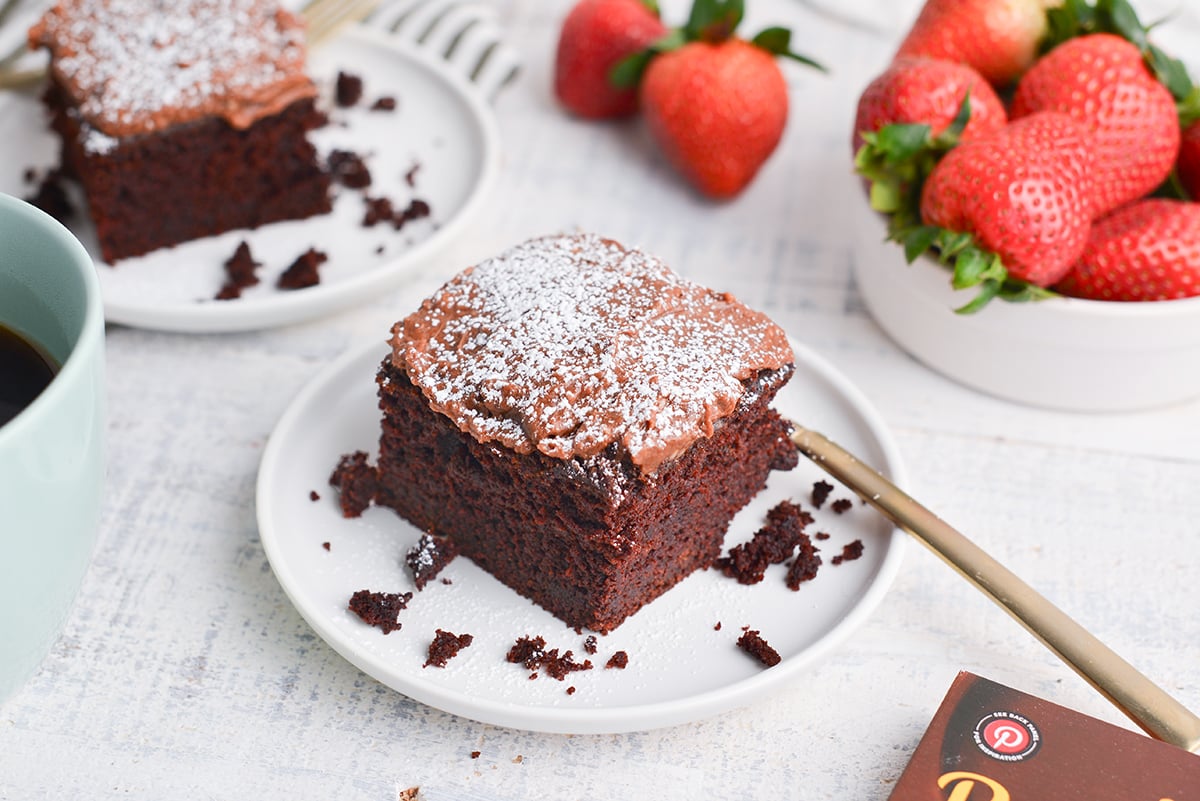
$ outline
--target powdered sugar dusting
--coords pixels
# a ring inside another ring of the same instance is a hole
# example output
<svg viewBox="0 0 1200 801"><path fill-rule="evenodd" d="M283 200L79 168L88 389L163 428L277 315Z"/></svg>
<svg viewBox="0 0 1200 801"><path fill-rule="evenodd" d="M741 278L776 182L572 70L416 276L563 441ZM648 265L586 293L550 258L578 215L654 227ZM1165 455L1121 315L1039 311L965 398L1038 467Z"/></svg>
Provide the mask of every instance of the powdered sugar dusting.
<svg viewBox="0 0 1200 801"><path fill-rule="evenodd" d="M107 135L120 136L149 132L170 124L215 114L224 117L239 128L302 97L312 96L316 90L303 73L305 54L302 21L273 2L253 0L63 0L50 10L30 32L31 46L50 49L52 72L76 102L82 118Z"/></svg>
<svg viewBox="0 0 1200 801"><path fill-rule="evenodd" d="M535 239L460 274L394 329L394 361L426 395L432 406L481 442L496 441L525 454L535 449L555 458L591 457L615 443L646 473L683 452L698 439L712 434L714 424L735 409L748 378L793 362L793 355L785 334L765 316L720 293L681 279L655 258L592 234Z"/></svg>

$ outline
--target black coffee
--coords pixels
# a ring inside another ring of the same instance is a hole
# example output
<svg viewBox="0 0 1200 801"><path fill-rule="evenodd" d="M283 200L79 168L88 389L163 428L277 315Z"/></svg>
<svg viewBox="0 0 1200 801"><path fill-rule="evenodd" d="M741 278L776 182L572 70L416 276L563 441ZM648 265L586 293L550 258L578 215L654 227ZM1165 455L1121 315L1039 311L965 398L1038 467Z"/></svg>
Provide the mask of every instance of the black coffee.
<svg viewBox="0 0 1200 801"><path fill-rule="evenodd" d="M41 348L5 326L0 325L0 426L6 424L34 400L50 382L58 369L52 358L43 352Z"/></svg>

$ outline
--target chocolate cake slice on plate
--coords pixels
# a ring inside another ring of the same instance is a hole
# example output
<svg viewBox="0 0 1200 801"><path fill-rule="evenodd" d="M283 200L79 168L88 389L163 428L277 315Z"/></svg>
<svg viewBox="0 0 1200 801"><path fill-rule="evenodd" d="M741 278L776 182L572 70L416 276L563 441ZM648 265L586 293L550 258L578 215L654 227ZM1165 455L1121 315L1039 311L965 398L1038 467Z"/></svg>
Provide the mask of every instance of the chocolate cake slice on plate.
<svg viewBox="0 0 1200 801"><path fill-rule="evenodd" d="M535 239L459 274L393 328L392 351L377 373L382 420L376 502L392 508L422 531L449 537L464 556L572 626L606 632L697 569L715 561L731 517L764 487L770 470L792 468L798 460L786 424L769 405L793 371L793 352L782 329L733 298L684 280L645 253L590 234Z"/></svg>

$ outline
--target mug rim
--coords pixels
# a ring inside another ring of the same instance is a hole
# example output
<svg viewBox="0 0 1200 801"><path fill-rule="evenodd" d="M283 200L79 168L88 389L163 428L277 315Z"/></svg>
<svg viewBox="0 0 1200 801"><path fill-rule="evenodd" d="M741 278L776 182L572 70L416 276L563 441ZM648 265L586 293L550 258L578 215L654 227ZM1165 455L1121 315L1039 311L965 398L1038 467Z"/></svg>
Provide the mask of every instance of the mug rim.
<svg viewBox="0 0 1200 801"><path fill-rule="evenodd" d="M58 220L25 200L0 191L0 214L15 216L64 242L83 284L85 297L85 310L78 337L52 380L33 401L5 424L0 426L0 447L7 440L19 435L21 428L40 413L41 409L52 405L61 393L70 391L69 386L75 384L74 375L87 369L80 354L94 351L104 335L103 307L94 260L71 231Z"/></svg>

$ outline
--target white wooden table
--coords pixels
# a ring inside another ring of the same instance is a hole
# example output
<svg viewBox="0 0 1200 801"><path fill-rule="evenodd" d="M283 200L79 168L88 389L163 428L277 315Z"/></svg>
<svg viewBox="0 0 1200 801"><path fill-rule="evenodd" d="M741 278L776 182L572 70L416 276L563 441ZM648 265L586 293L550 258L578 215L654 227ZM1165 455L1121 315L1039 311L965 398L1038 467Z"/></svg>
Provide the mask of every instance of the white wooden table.
<svg viewBox="0 0 1200 801"><path fill-rule="evenodd" d="M656 253L689 277L733 292L840 367L876 404L898 441L911 475L910 490L1193 709L1200 709L1200 619L1194 599L1200 580L1200 402L1136 414L1082 416L1021 407L977 394L931 372L899 351L866 315L851 277L849 126L858 90L885 64L916 1L831 4L841 16L882 15L871 26L855 28L794 0L754 0L746 30L780 22L796 29L796 46L832 67L829 77L786 64L794 104L785 140L759 179L736 201L722 205L700 201L657 158L639 124L585 124L562 115L550 95L550 64L565 0L507 0L501 18L525 61L523 75L495 103L505 147L502 179L478 228L410 286L361 308L285 329L235 335L177 335L115 327L108 331L111 454L106 508L95 558L63 637L34 678L0 710L0 798L311 798L388 800L417 785L426 799L632 798L885 799L958 669L970 670L1123 726L1132 725L1012 621L928 553L914 546L884 605L836 653L765 701L715 718L661 730L614 736L547 735L495 728L416 704L365 676L323 644L290 605L269 567L256 531L253 484L265 440L297 389L346 348L376 338L449 274L526 236L573 229L595 230Z"/></svg>

